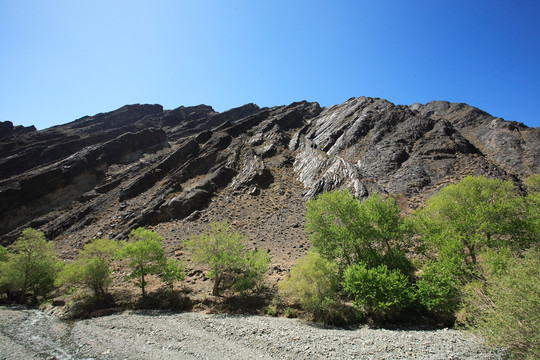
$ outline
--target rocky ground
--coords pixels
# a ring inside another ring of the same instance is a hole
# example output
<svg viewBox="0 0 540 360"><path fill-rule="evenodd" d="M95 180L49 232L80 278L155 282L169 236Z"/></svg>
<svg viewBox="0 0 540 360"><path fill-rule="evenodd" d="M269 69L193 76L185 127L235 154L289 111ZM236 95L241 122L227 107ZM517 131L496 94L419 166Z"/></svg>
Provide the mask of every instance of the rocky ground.
<svg viewBox="0 0 540 360"><path fill-rule="evenodd" d="M173 313L153 311L128 311L114 315L67 323L38 311L18 308L0 307L0 359L217 359L438 359L505 359L508 355L503 351L488 350L480 340L455 330L398 329L394 330L360 327L347 329L326 327L300 320L257 316L215 315L194 312L186 313Z"/></svg>

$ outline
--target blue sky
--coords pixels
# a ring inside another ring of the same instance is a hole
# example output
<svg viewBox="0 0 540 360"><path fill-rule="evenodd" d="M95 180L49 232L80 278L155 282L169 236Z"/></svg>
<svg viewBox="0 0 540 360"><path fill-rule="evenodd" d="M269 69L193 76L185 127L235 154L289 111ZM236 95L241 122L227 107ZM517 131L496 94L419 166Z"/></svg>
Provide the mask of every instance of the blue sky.
<svg viewBox="0 0 540 360"><path fill-rule="evenodd" d="M167 109L204 103L222 111L251 102L264 106L282 105L301 100L316 101L323 106L331 106L356 96L382 97L397 104L443 100L469 103L495 116L540 127L540 1L428 0L333 1L275 0L270 1L240 0L73 1L0 0L0 121L10 120L17 125L35 125L40 129L135 103L160 103Z"/></svg>

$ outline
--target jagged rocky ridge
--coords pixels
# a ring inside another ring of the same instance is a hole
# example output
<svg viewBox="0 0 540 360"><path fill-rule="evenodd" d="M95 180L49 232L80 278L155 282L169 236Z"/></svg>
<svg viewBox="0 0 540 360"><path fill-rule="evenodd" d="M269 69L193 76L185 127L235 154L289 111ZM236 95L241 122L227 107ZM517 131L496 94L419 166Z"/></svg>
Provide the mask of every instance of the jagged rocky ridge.
<svg viewBox="0 0 540 360"><path fill-rule="evenodd" d="M504 121L468 105L437 101L426 104L396 105L382 99L361 97L327 108L306 101L265 109L251 103L219 114L206 105L165 110L159 105L129 105L112 112L84 117L70 123L38 131L34 128L15 127L9 122L0 123L0 236L4 245L13 241L26 226L42 229L67 255L94 235L124 238L130 229L139 226L154 226L169 234L172 251L179 248L173 243L211 220L227 220L249 232L250 237L278 243L289 248L288 256L300 253L307 236L302 231L304 201L324 191L348 186L360 199L374 192L398 195L403 209L414 209L436 190L467 175L483 175L512 180L520 187L525 176L540 172L540 128L530 128L520 123ZM266 246L255 239L253 246Z"/></svg>

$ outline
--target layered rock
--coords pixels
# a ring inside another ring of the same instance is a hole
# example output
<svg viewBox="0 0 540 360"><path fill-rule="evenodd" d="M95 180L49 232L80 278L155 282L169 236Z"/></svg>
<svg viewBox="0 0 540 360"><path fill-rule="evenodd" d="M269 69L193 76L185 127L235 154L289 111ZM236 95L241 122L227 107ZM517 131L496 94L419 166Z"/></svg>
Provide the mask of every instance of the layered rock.
<svg viewBox="0 0 540 360"><path fill-rule="evenodd" d="M307 190L305 198L310 198L318 193L347 185L358 197L363 197L374 191L411 196L432 190L466 175L484 175L512 179L540 171L537 162L540 137L539 129L533 129L496 119L479 110L465 105L436 102L425 105L396 106L385 100L368 98L356 98L325 110L302 129L290 144L290 149L296 151L294 167Z"/></svg>
<svg viewBox="0 0 540 360"><path fill-rule="evenodd" d="M220 214L206 215L207 209L227 209L227 204L239 199L246 203L261 197L278 196L282 200L270 201L262 214L253 214L253 219L270 219L299 228L298 202L287 203L282 197L309 199L324 191L347 187L360 199L375 192L400 195L407 207L415 208L436 190L467 175L483 175L513 180L519 185L528 174L540 172L540 129L501 120L468 105L436 102L406 106L396 105L382 99L361 97L324 109L315 103L303 102L262 109L252 103L220 113L205 105L165 110L159 105L128 105L112 112L83 117L71 123L39 131L1 124L0 135L10 133L0 139L0 234L5 245L17 237L23 227L32 226L44 230L49 238L57 238L57 243L77 247L93 235L123 238L136 226L152 226L189 220L196 226L211 218L220 218ZM262 240L274 236L287 239L290 235L281 230L272 236L267 228L255 225ZM295 230L289 242L299 241L299 233ZM279 219L270 216L275 212L288 217ZM232 214L222 214L224 218L231 218Z"/></svg>

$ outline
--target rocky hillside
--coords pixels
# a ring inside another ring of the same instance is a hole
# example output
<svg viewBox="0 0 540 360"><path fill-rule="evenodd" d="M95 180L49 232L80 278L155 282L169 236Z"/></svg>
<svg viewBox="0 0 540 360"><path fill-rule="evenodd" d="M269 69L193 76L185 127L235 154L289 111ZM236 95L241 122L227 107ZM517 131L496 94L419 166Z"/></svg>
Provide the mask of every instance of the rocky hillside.
<svg viewBox="0 0 540 360"><path fill-rule="evenodd" d="M303 229L306 200L324 191L347 186L360 198L375 192L397 195L404 210L416 208L436 190L467 175L482 175L513 180L519 187L526 176L540 172L540 128L530 128L520 123L504 121L468 105L438 101L425 104L395 105L383 99L360 97L326 109L306 101L272 108L260 108L252 103L220 114L206 105L165 110L159 105L128 105L114 111L81 118L70 123L38 131L33 127L14 126L9 122L0 123L0 237L4 245L13 241L23 228L30 226L44 231L64 257L72 257L87 240L95 236L122 238L134 227L145 226L153 228L166 238L170 254L182 255L181 240L187 235L204 229L210 221L225 220L250 237L252 246L269 249L273 257L274 271L278 274L305 251L308 241Z"/></svg>

